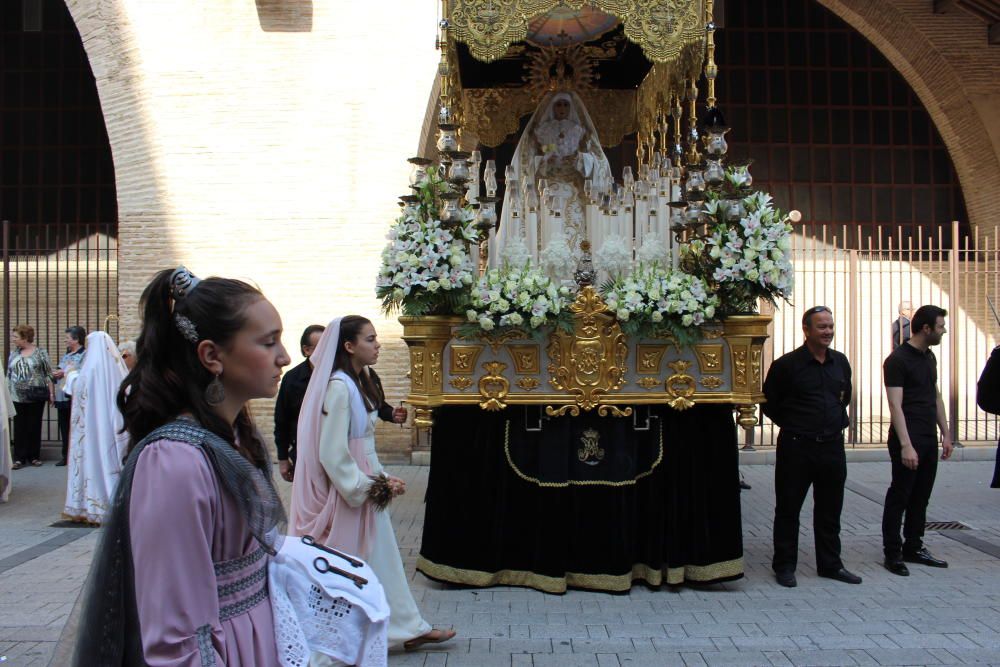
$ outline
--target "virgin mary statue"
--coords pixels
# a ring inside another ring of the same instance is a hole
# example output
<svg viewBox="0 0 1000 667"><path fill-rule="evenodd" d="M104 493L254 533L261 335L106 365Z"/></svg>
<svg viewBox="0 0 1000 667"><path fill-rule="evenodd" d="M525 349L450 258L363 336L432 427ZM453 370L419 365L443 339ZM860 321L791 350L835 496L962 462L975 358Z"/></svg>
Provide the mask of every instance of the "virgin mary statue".
<svg viewBox="0 0 1000 667"><path fill-rule="evenodd" d="M580 242L587 237L587 209L589 192L600 193L611 180L610 166L599 141L596 129L583 103L574 92L549 93L542 100L525 129L514 153L503 203L499 227L490 250L491 265L498 266L505 262L522 264L526 261L546 269L553 278L570 279L580 253ZM539 202L536 215L529 203ZM516 209L520 217L511 216Z"/></svg>

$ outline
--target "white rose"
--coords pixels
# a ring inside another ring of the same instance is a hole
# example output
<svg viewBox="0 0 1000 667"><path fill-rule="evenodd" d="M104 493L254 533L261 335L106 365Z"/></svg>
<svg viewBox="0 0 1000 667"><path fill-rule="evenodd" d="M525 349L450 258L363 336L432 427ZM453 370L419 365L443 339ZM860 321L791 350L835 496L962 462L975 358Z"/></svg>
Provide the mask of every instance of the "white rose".
<svg viewBox="0 0 1000 667"><path fill-rule="evenodd" d="M532 328L537 328L545 322L545 317L541 316L532 316L529 321Z"/></svg>
<svg viewBox="0 0 1000 667"><path fill-rule="evenodd" d="M470 309L466 311L466 315L469 322L475 322L478 318L478 313L474 310Z"/></svg>
<svg viewBox="0 0 1000 667"><path fill-rule="evenodd" d="M432 280L428 282L427 287L428 291L432 292L436 292L440 287L440 283L436 280Z"/></svg>
<svg viewBox="0 0 1000 667"><path fill-rule="evenodd" d="M510 314L509 319L511 325L518 326L523 323L523 318L520 314L515 312Z"/></svg>
<svg viewBox="0 0 1000 667"><path fill-rule="evenodd" d="M494 322L490 317L486 316L479 317L479 324L481 328L487 331L494 329Z"/></svg>
<svg viewBox="0 0 1000 667"><path fill-rule="evenodd" d="M682 317L682 325L686 327L691 326L694 321L693 315L689 314L684 314Z"/></svg>
<svg viewBox="0 0 1000 667"><path fill-rule="evenodd" d="M662 313L657 310L652 312L651 317L652 321L658 323L664 319Z"/></svg>
<svg viewBox="0 0 1000 667"><path fill-rule="evenodd" d="M630 313L627 309L623 308L619 308L616 313L616 315L619 321L628 321Z"/></svg>

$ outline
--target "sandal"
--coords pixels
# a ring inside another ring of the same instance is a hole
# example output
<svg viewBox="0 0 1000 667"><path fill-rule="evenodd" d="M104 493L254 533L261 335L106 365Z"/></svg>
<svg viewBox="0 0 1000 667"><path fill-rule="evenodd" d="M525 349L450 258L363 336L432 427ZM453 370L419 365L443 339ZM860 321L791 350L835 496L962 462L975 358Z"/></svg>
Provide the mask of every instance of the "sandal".
<svg viewBox="0 0 1000 667"><path fill-rule="evenodd" d="M12 470L18 470L24 467L24 466L23 462L19 461L14 461L11 467Z"/></svg>
<svg viewBox="0 0 1000 667"><path fill-rule="evenodd" d="M37 459L31 461L31 466L36 467L41 467L44 465L42 461Z"/></svg>
<svg viewBox="0 0 1000 667"><path fill-rule="evenodd" d="M442 643L450 640L456 636L456 631L451 629L444 630L440 629L433 629L425 634L405 642L403 646L406 652L413 651L419 648L425 644L433 644Z"/></svg>

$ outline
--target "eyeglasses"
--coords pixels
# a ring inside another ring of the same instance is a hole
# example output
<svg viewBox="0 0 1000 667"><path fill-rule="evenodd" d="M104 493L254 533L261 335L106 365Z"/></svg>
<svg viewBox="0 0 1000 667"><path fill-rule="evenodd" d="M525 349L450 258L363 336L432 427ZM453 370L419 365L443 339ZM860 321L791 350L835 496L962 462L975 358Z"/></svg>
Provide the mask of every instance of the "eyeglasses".
<svg viewBox="0 0 1000 667"><path fill-rule="evenodd" d="M825 306L815 306L805 311L802 317L802 326L811 326L811 317L816 314L824 312L832 314L832 310Z"/></svg>

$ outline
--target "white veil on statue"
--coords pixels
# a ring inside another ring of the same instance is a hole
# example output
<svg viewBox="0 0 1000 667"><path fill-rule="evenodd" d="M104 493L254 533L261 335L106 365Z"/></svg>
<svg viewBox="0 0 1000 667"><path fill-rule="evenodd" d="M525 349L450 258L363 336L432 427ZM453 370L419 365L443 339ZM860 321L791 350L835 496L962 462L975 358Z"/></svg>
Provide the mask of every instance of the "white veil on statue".
<svg viewBox="0 0 1000 667"><path fill-rule="evenodd" d="M504 198L498 231L491 241L489 254L491 267L501 266L503 252L515 233L521 233L511 222L512 198L519 200L520 220L524 228L524 240L532 266L538 266L541 253L561 231L575 258L579 252L579 244L586 232L586 214L587 202L584 192L584 182L591 179L594 192L600 192L611 179L610 165L600 144L597 131L581 99L575 92L555 92L544 97L521 135L511 163L511 173L517 180L517 190L508 182ZM556 208L561 209L561 218L550 215L544 201L540 201L536 215L532 215L524 201L527 187L537 191L539 177L546 179L549 194L556 202ZM562 120L555 118L555 104L563 99L569 102L568 116Z"/></svg>

